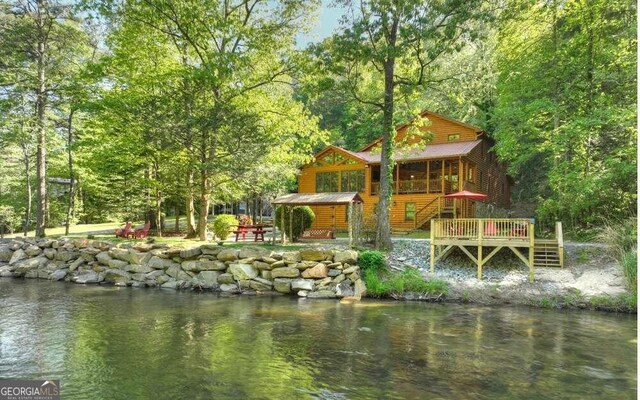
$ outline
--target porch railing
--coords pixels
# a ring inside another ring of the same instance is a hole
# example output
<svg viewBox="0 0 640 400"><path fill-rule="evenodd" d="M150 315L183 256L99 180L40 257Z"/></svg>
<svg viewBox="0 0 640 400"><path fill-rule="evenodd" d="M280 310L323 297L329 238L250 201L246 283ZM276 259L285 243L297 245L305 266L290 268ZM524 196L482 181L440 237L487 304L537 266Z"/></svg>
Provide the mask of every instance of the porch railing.
<svg viewBox="0 0 640 400"><path fill-rule="evenodd" d="M419 179L415 179L411 180L403 180L397 181L398 185L396 187L396 181L393 182L392 186L394 194L432 193L433 194L442 193L442 181L438 179L433 180ZM380 191L380 182L371 182L371 195L378 195ZM452 192L452 187L451 182L445 182L445 193L447 194Z"/></svg>
<svg viewBox="0 0 640 400"><path fill-rule="evenodd" d="M490 240L494 239L507 240L515 239L526 240L532 239L534 234L534 226L532 220L528 219L497 219L493 218L481 219L464 218L462 219L437 219L433 220L433 228L434 232L432 234L434 239L457 239L480 240Z"/></svg>

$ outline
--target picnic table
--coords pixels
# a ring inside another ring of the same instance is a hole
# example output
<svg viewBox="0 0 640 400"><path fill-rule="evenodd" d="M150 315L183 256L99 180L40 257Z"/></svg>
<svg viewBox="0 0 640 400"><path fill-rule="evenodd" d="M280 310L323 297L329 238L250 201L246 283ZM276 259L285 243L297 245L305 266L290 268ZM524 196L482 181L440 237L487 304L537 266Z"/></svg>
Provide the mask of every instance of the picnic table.
<svg viewBox="0 0 640 400"><path fill-rule="evenodd" d="M261 224L250 225L247 224L243 225L238 225L236 229L232 232L235 234L235 242L239 241L241 235L242 240L246 240L246 234L250 232L254 235L254 241L264 241L265 225Z"/></svg>

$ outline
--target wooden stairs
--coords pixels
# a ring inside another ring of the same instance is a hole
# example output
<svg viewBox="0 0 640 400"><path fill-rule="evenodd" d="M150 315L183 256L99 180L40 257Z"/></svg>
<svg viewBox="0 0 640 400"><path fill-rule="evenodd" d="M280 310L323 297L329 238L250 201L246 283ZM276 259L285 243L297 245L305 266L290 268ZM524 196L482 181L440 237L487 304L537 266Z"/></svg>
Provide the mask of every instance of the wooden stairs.
<svg viewBox="0 0 640 400"><path fill-rule="evenodd" d="M557 239L535 239L534 248L534 267L555 267L562 268L564 263L563 256L563 249L560 247Z"/></svg>

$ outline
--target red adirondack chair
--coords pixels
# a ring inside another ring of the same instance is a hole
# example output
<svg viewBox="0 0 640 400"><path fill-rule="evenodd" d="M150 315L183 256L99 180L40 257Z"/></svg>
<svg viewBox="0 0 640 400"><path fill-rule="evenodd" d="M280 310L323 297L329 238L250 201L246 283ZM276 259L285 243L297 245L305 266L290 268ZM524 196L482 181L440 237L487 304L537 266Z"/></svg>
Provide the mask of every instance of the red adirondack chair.
<svg viewBox="0 0 640 400"><path fill-rule="evenodd" d="M147 238L150 227L150 223L148 221L147 224L146 222L142 228L140 228L136 229L133 233L133 237L137 239Z"/></svg>
<svg viewBox="0 0 640 400"><path fill-rule="evenodd" d="M128 221L125 226L124 228L118 229L115 230L115 236L117 237L126 238L130 235L131 231L131 227L132 223L129 221Z"/></svg>

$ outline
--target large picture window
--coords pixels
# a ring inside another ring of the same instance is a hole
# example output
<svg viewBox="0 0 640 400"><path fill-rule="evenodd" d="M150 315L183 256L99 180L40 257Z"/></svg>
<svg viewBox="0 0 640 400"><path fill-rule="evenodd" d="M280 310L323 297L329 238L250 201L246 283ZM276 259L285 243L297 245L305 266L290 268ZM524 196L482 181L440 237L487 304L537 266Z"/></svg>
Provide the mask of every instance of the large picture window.
<svg viewBox="0 0 640 400"><path fill-rule="evenodd" d="M354 171L341 171L341 192L364 192L365 184L365 176L363 170L358 170Z"/></svg>
<svg viewBox="0 0 640 400"><path fill-rule="evenodd" d="M416 205L415 203L405 203L405 221L415 221Z"/></svg>
<svg viewBox="0 0 640 400"><path fill-rule="evenodd" d="M338 172L326 172L322 173L316 173L316 193L331 192L339 192L338 177Z"/></svg>

